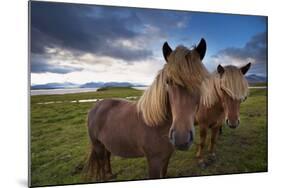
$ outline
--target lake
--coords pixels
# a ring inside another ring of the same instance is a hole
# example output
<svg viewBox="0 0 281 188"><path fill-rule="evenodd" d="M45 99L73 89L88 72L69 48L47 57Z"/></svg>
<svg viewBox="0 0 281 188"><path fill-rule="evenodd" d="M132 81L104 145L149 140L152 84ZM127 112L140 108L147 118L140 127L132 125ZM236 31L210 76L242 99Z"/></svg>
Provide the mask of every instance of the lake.
<svg viewBox="0 0 281 188"><path fill-rule="evenodd" d="M79 93L88 92L93 92L97 91L98 88L71 88L67 89L45 89L31 90L31 96L40 95L46 95L63 94ZM264 86L251 86L248 88L257 89L265 89L268 87ZM132 87L132 88L140 90L144 90L148 87Z"/></svg>
<svg viewBox="0 0 281 188"><path fill-rule="evenodd" d="M31 90L30 94L32 95L30 96L41 95L46 95L63 94L79 93L88 92L93 92L97 91L98 88L71 88L67 89L41 89ZM140 90L144 90L148 87L134 87L132 88Z"/></svg>

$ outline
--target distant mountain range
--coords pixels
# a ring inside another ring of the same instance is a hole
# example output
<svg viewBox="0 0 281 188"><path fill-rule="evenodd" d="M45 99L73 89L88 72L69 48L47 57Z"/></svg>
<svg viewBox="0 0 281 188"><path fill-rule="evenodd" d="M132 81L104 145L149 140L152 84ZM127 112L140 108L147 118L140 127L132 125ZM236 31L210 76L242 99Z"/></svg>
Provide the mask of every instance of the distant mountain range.
<svg viewBox="0 0 281 188"><path fill-rule="evenodd" d="M142 84L138 84L127 82L89 82L84 84L78 85L80 84L76 84L69 82L65 82L63 83L50 83L38 85L33 85L32 84L31 89L59 89L78 88L92 88L111 87L144 87L147 86ZM261 76L254 74L250 74L252 75L247 75L246 78L250 84L253 84L265 82L267 81L267 78L263 76Z"/></svg>
<svg viewBox="0 0 281 188"><path fill-rule="evenodd" d="M31 89L58 89L71 88L75 88L79 87L79 85L68 82L63 82L65 83L50 83L37 85L33 85L32 84Z"/></svg>
<svg viewBox="0 0 281 188"><path fill-rule="evenodd" d="M90 82L85 84L84 84L79 87L82 88L92 88L109 87L138 87L145 86L140 84L135 84L128 82L104 82L106 83L102 82Z"/></svg>
<svg viewBox="0 0 281 188"><path fill-rule="evenodd" d="M254 74L250 74L252 75L247 75L246 78L250 84L258 83L267 82L267 77L261 76Z"/></svg>
<svg viewBox="0 0 281 188"><path fill-rule="evenodd" d="M33 85L32 84L31 89L61 89L80 88L93 88L110 87L143 87L147 86L142 84L138 84L127 82L91 82L79 85L80 84L76 84L68 82L63 82L65 83L50 83L38 85Z"/></svg>

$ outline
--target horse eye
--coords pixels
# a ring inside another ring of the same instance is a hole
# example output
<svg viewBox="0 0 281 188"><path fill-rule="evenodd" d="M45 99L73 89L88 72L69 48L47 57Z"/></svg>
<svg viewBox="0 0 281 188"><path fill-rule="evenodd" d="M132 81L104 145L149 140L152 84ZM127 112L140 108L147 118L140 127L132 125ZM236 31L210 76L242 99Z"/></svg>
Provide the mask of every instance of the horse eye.
<svg viewBox="0 0 281 188"><path fill-rule="evenodd" d="M241 99L241 103L242 102L246 101L247 97L248 96L244 97L245 98Z"/></svg>
<svg viewBox="0 0 281 188"><path fill-rule="evenodd" d="M171 82L171 80L170 79L166 79L166 84L170 84Z"/></svg>

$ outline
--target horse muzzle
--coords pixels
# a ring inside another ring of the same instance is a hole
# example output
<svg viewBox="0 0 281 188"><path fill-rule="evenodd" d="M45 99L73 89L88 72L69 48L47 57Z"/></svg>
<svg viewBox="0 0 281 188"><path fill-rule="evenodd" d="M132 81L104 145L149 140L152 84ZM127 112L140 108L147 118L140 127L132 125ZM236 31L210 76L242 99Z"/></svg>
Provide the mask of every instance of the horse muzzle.
<svg viewBox="0 0 281 188"><path fill-rule="evenodd" d="M194 138L194 131L189 131L185 134L176 134L178 133L174 130L171 130L170 137L170 141L174 146L176 149L181 150L187 150L191 148Z"/></svg>
<svg viewBox="0 0 281 188"><path fill-rule="evenodd" d="M234 129L238 127L239 127L240 121L239 119L234 121L230 121L229 119L226 119L226 123L230 128Z"/></svg>

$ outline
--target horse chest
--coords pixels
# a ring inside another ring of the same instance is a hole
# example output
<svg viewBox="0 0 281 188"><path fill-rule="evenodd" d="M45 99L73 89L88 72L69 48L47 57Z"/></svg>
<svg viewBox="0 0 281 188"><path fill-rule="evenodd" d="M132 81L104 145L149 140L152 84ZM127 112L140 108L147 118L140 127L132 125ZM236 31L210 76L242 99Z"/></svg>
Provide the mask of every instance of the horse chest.
<svg viewBox="0 0 281 188"><path fill-rule="evenodd" d="M113 155L126 158L131 158L142 157L144 156L143 151L142 152L139 148L135 147L126 147L128 148L124 147L119 149L116 149L116 147L112 148L110 150Z"/></svg>

